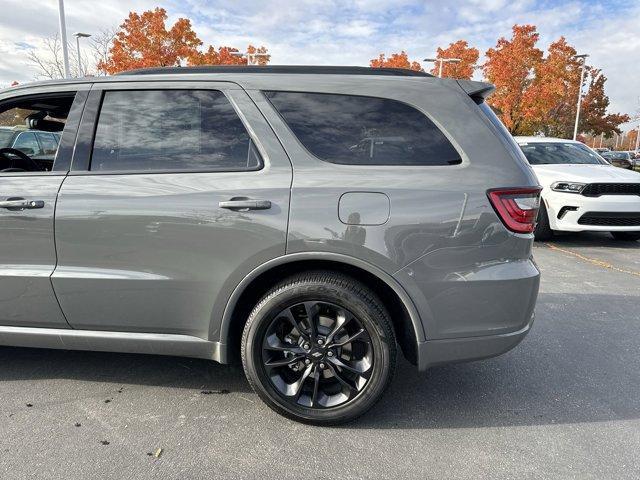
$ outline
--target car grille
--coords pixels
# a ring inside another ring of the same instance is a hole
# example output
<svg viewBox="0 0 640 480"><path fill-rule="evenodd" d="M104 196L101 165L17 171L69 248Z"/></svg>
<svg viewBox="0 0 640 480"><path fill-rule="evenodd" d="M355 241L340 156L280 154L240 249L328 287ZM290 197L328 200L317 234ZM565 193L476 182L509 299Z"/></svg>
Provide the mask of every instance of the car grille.
<svg viewBox="0 0 640 480"><path fill-rule="evenodd" d="M587 212L582 215L578 221L578 224L582 225L603 226L625 227L626 226L640 226L640 212Z"/></svg>
<svg viewBox="0 0 640 480"><path fill-rule="evenodd" d="M603 195L640 195L640 183L593 183L587 185L582 192L582 195L587 196L595 197Z"/></svg>

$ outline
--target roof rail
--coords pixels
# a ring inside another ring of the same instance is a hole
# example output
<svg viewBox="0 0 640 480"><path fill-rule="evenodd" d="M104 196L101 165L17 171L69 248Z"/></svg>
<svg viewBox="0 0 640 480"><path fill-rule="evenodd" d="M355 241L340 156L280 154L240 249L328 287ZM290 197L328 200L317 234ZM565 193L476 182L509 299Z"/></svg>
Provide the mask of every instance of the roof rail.
<svg viewBox="0 0 640 480"><path fill-rule="evenodd" d="M233 65L225 65L223 66L206 66L145 68L121 72L115 75L139 75L162 74L193 74L226 73L297 74L320 74L398 76L425 77L432 77L432 75L425 72L398 68L377 68L357 66L310 66L296 65L292 66L282 65L251 66Z"/></svg>

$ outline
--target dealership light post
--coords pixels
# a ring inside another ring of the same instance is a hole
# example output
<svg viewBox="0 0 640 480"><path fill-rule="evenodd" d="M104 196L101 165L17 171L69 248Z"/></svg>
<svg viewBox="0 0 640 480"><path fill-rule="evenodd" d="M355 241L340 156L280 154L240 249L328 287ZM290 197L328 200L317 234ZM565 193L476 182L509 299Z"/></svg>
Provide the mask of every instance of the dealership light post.
<svg viewBox="0 0 640 480"><path fill-rule="evenodd" d="M65 19L64 4L64 0L59 0L59 22L60 36L62 45L63 63L65 79L70 77L69 59L67 40Z"/></svg>
<svg viewBox="0 0 640 480"><path fill-rule="evenodd" d="M78 77L80 77L84 76L81 59L80 40L80 38L87 38L91 37L91 34L85 33L77 32L73 34L76 38L77 53L78 73Z"/></svg>
<svg viewBox="0 0 640 480"><path fill-rule="evenodd" d="M438 77L442 78L443 64L446 63L460 63L462 60L458 58L426 58L422 61L428 62L439 63L438 73Z"/></svg>
<svg viewBox="0 0 640 480"><path fill-rule="evenodd" d="M580 111L582 95L582 86L584 79L586 63L586 58L590 55L586 54L580 54L582 55L577 55L573 58L582 59L581 72L579 87L576 116L573 137L574 142L577 138L578 128Z"/></svg>

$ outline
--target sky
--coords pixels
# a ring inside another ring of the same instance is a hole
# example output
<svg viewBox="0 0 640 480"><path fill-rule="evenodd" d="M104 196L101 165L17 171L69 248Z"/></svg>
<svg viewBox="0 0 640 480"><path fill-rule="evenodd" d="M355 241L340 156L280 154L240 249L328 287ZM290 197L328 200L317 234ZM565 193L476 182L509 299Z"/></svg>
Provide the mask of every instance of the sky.
<svg viewBox="0 0 640 480"><path fill-rule="evenodd" d="M411 59L419 60L434 55L436 48L463 38L483 53L502 36L510 37L513 24L535 24L540 34L539 47L544 49L562 35L581 53L590 53L589 64L601 68L608 78L606 91L611 100L610 111L640 115L640 0L584 0L562 1L534 0L437 0L429 1L397 0L65 0L68 34L78 31L92 33L121 24L131 9L138 12L158 6L166 8L171 24L179 17L190 18L195 31L205 44L233 46L242 50L249 44L268 46L272 64L309 64L366 65L381 52L390 53L405 50ZM30 49L41 49L43 37L55 35L58 30L58 0L0 0L0 87L15 81L28 82L37 77L38 70L27 62L26 55Z"/></svg>

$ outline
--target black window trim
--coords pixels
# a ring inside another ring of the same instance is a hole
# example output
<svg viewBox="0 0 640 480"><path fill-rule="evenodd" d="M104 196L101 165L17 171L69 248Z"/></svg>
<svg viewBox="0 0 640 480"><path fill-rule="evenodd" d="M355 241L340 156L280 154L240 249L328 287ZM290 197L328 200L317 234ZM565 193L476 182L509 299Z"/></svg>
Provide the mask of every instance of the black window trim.
<svg viewBox="0 0 640 480"><path fill-rule="evenodd" d="M92 89L89 95L78 133L78 138L71 165L69 175L74 176L101 175L136 175L177 174L218 173L246 173L262 171L265 167L265 160L258 141L235 103L225 92L223 88L214 87L206 88L201 86L193 87L162 84L158 85L146 85L141 88L129 87L100 88ZM259 165L251 168L223 169L163 169L141 170L90 170L92 153L101 109L105 93L117 91L156 91L158 90L179 90L214 91L222 93L234 110L255 148L258 159Z"/></svg>
<svg viewBox="0 0 640 480"><path fill-rule="evenodd" d="M421 108L415 105L396 98L340 92L326 91L316 91L281 89L261 89L260 92L293 138L304 152L312 158L331 166L342 168L357 169L367 168L372 169L380 169L401 168L405 170L410 169L436 169L443 168L447 169L458 168L466 168L468 161L466 156L457 145L455 141L450 136L430 115ZM359 164L337 163L318 157L305 146L298 137L278 109L272 102L267 93L270 92L296 93L305 94L322 94L369 98L394 101L400 103L416 110L426 117L445 137L460 157L460 162L454 164L428 165L372 164Z"/></svg>
<svg viewBox="0 0 640 480"><path fill-rule="evenodd" d="M65 176L69 173L70 167L70 160L75 144L79 128L80 120L86 102L89 89L83 88L87 83L82 84L70 85L71 88L62 88L59 90L49 90L42 92L37 92L21 91L19 95L9 97L0 99L0 108L13 103L22 101L26 99L33 98L37 99L42 98L66 96L74 97L71 107L70 113L65 123L65 127L61 133L57 151L51 171L21 172L0 172L0 177L25 177L58 176ZM70 159L64 164L59 162L63 155L67 155ZM68 137L64 135L68 125ZM18 135L17 134L13 141L14 143ZM76 106L76 112L73 111Z"/></svg>

